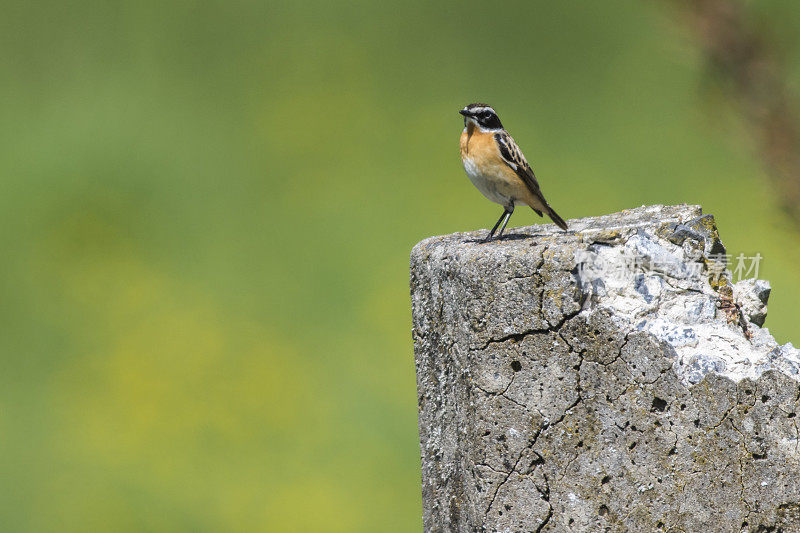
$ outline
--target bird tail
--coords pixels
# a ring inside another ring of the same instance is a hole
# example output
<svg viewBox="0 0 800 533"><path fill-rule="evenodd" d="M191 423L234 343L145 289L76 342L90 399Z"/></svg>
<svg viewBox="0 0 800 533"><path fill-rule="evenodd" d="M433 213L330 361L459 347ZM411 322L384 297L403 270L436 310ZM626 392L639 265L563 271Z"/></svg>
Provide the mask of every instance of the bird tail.
<svg viewBox="0 0 800 533"><path fill-rule="evenodd" d="M567 224L551 207L547 206L548 210L547 211L548 216L552 219L555 224L563 230L567 230L568 228Z"/></svg>

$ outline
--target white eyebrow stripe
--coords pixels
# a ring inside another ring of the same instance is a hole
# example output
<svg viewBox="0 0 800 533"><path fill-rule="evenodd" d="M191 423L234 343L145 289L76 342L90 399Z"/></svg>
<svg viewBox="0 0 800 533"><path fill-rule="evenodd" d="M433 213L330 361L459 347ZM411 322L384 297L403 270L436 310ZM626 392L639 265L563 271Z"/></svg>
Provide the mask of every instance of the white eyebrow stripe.
<svg viewBox="0 0 800 533"><path fill-rule="evenodd" d="M488 111L492 113L496 114L495 110L490 106L477 106L473 107L468 107L469 111L476 113L484 112Z"/></svg>

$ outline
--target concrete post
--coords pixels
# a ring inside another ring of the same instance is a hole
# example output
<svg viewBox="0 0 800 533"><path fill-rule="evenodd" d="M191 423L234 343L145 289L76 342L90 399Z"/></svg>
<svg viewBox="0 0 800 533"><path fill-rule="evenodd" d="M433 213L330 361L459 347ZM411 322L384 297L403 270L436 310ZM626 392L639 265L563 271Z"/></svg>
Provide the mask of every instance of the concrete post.
<svg viewBox="0 0 800 533"><path fill-rule="evenodd" d="M500 241L481 245L482 232L433 237L416 244L411 257L411 285L421 447L424 530L428 532L519 531L800 531L800 432L797 421L800 355L791 345L779 346L763 325L769 284L750 280L733 285L724 270L724 249L711 216L703 216L698 206L646 206L607 216L570 221L569 233L548 225L516 229Z"/></svg>

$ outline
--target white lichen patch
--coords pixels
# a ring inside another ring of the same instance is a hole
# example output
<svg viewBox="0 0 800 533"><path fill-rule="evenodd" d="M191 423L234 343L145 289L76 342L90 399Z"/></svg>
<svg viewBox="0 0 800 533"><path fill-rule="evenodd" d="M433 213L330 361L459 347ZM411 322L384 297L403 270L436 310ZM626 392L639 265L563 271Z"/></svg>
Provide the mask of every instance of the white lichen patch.
<svg viewBox="0 0 800 533"><path fill-rule="evenodd" d="M611 243L595 243L575 253L579 279L587 300L584 312L588 313L598 308L606 309L621 328L629 332L644 331L667 343L675 352L674 368L686 384L699 383L707 373L713 372L738 381L745 378L757 379L767 369L776 369L800 381L800 352L790 344L779 346L767 329L761 327L765 318L769 284L762 280L743 280L733 286L734 300L743 318L740 324L732 320L721 302L720 293L711 285L714 279L711 258L703 252L704 243L687 239L680 245L640 228L626 239Z"/></svg>

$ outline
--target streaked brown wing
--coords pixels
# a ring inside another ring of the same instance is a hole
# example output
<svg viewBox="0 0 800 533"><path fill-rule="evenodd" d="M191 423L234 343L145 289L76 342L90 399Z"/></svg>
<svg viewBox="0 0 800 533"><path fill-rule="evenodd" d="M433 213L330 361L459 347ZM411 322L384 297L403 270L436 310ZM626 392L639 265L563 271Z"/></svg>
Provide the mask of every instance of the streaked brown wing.
<svg viewBox="0 0 800 533"><path fill-rule="evenodd" d="M498 146L502 159L509 165L528 187L532 193L538 196L545 203L541 193L539 185L532 169L514 140L507 132L504 131L494 134L494 138Z"/></svg>

